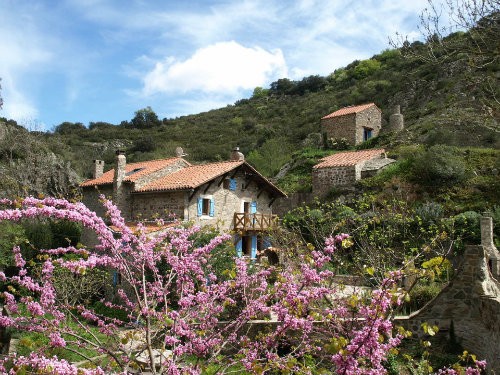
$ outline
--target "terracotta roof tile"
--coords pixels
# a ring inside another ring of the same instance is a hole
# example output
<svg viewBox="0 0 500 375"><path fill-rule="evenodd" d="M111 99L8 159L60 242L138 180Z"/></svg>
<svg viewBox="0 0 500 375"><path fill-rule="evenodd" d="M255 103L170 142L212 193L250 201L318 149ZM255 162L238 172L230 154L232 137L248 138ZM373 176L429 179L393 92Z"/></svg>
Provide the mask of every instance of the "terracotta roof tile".
<svg viewBox="0 0 500 375"><path fill-rule="evenodd" d="M376 108L380 111L382 111L373 103L368 103L370 104L366 104L355 106L345 107L338 110L328 115L323 117L322 119L326 119L334 117L337 117L341 116L360 112L373 106Z"/></svg>
<svg viewBox="0 0 500 375"><path fill-rule="evenodd" d="M380 155L385 152L385 149L375 149L373 150L367 150L346 152L342 152L331 155L324 158L320 159L319 163L314 166L313 169L329 167L342 166L352 166L357 164L363 161L369 160Z"/></svg>
<svg viewBox="0 0 500 375"><path fill-rule="evenodd" d="M198 165L192 165L176 172L159 179L150 184L143 187L137 190L139 192L154 191L177 190L181 190L195 188L202 185L207 182L226 173L243 164L243 161L227 161L225 162L221 162Z"/></svg>
<svg viewBox="0 0 500 375"><path fill-rule="evenodd" d="M137 190L136 192L166 191L192 189L200 186L240 166L244 165L263 180L275 191L281 196L286 197L286 194L277 187L248 163L244 161L226 161L207 164L197 165L192 165L176 172L159 179L156 181Z"/></svg>
<svg viewBox="0 0 500 375"><path fill-rule="evenodd" d="M126 174L131 172L136 169L139 170L129 175L124 178L124 181L133 182L139 178L164 168L174 163L179 160L178 156L173 158L156 160L148 161L126 164L125 170ZM81 184L80 183L80 187L92 186L97 185L112 184L114 175L114 169L111 169L98 178L89 180Z"/></svg>

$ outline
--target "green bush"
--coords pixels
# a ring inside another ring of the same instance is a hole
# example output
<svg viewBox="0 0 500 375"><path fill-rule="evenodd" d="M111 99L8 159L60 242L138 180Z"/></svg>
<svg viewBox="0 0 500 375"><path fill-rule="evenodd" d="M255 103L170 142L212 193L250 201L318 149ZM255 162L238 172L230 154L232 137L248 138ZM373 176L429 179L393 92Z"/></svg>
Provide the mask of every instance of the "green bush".
<svg viewBox="0 0 500 375"><path fill-rule="evenodd" d="M49 226L52 233L52 242L51 246L54 248L59 247L65 247L69 245L76 246L80 242L82 229L80 224L72 222L65 220L57 220L50 222Z"/></svg>
<svg viewBox="0 0 500 375"><path fill-rule="evenodd" d="M436 296L438 295L442 288L442 284L431 282L419 281L413 288L409 294L410 300L411 301L407 302L406 308L409 313L416 311L422 308L422 307Z"/></svg>
<svg viewBox="0 0 500 375"><path fill-rule="evenodd" d="M480 222L481 214L474 211L466 211L455 216L453 219L455 231L461 235L462 239L465 243L475 244L479 244L481 239L480 228Z"/></svg>
<svg viewBox="0 0 500 375"><path fill-rule="evenodd" d="M435 202L426 202L415 209L415 214L420 217L423 223L427 225L435 224L442 218L444 213L443 209L441 205Z"/></svg>
<svg viewBox="0 0 500 375"><path fill-rule="evenodd" d="M127 316L127 312L125 310L118 308L109 307L105 305L105 303L98 301L93 304L93 310L94 310L96 314L101 315L107 317L111 319L117 319L121 321L126 322L130 320Z"/></svg>
<svg viewBox="0 0 500 375"><path fill-rule="evenodd" d="M426 150L419 150L414 156L412 162L412 169L413 175L412 177L414 181L423 185L436 187L449 186L463 182L466 178L466 167L463 158L459 157L455 148L443 145L435 145Z"/></svg>

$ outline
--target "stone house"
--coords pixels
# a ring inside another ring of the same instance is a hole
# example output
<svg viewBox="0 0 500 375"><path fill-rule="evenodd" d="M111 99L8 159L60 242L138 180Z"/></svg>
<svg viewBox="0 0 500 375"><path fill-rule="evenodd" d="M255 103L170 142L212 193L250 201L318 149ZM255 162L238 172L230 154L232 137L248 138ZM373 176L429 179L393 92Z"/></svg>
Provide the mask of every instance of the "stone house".
<svg viewBox="0 0 500 375"><path fill-rule="evenodd" d="M165 229L169 224L163 227L153 225L154 219L190 221L200 225L217 226L222 232L233 231L235 235L235 246L240 254L256 258L258 253L270 245L265 232L273 223L276 218L271 208L275 200L286 195L244 160L244 155L235 148L229 161L197 165L193 165L185 160L179 147L175 158L126 164L125 152L117 151L115 168L103 174L103 161L95 160L94 178L82 183L83 203L100 215L104 216L104 210L98 201L99 194L112 197L129 227L135 227L138 221L145 223L149 233ZM83 238L88 242L91 238Z"/></svg>
<svg viewBox="0 0 500 375"><path fill-rule="evenodd" d="M322 134L326 134L327 138L345 138L350 145L354 146L369 139L378 135L382 126L382 114L380 109L373 103L361 105L346 107L338 110L326 116L321 119L321 130Z"/></svg>
<svg viewBox="0 0 500 375"><path fill-rule="evenodd" d="M334 188L351 186L358 180L364 178L373 176L385 167L396 161L387 157L384 149L375 149L373 150L368 150L344 152L339 152L321 159L313 168L312 177L313 194L317 196L322 196L328 193L328 191Z"/></svg>

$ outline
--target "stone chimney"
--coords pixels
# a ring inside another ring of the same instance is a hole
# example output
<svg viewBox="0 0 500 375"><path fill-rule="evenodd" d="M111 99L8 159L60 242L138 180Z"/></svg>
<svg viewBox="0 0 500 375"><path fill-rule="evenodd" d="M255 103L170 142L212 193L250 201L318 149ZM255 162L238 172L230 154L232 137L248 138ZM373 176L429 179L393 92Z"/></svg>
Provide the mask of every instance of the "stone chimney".
<svg viewBox="0 0 500 375"><path fill-rule="evenodd" d="M126 163L125 150L117 150L116 155L114 172L113 183L113 200L124 216L124 206L125 198L125 193L122 181L125 177L126 172L125 171Z"/></svg>
<svg viewBox="0 0 500 375"><path fill-rule="evenodd" d="M175 152L175 153L177 157L182 158L184 155L182 147L176 147Z"/></svg>
<svg viewBox="0 0 500 375"><path fill-rule="evenodd" d="M493 221L492 217L486 216L488 214L483 214L480 220L481 232L481 244L485 250L488 256L488 261L490 270L493 276L498 280L500 280L500 254L497 248L495 247L493 239Z"/></svg>
<svg viewBox="0 0 500 375"><path fill-rule="evenodd" d="M104 171L104 161L102 160L93 160L94 164L93 177L94 179L98 178L103 175Z"/></svg>
<svg viewBox="0 0 500 375"><path fill-rule="evenodd" d="M233 151L230 156L230 160L233 161L243 161L245 160L244 155L239 151L239 147L235 147L233 150Z"/></svg>
<svg viewBox="0 0 500 375"><path fill-rule="evenodd" d="M393 112L390 116L389 121L389 131L398 131L404 129L404 118L400 110L400 105L396 105L394 106L393 107Z"/></svg>

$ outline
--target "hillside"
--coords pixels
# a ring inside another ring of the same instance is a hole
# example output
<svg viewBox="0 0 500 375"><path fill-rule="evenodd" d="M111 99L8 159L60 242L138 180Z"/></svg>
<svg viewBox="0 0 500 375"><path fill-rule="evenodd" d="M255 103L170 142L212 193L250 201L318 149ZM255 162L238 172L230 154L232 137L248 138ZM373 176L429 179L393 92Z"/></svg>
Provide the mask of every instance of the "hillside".
<svg viewBox="0 0 500 375"><path fill-rule="evenodd" d="M225 160L234 146L239 146L249 162L268 177L274 177L283 165L291 160L293 154L305 149L325 149L320 131L320 117L346 106L374 102L383 110L383 122L387 123L392 105L399 104L405 117L405 130L397 134L385 134L371 141L365 147L382 146L391 151L402 145L422 144L429 146L440 144L464 147L498 148L500 106L496 98L500 97L498 86L486 87L484 78L499 75L498 61L483 68L471 67L467 54L455 54L437 64L403 54L397 49L388 49L367 60L355 61L325 77L311 76L298 81L282 79L272 83L268 89L256 88L251 98L239 100L233 105L199 114L160 120L151 108L137 111L134 118L117 125L100 122L85 124L64 122L56 127L53 133L37 133L35 138L57 157L69 162L81 179L90 177L92 159L103 159L110 169L116 148L126 148L129 161L138 161L172 156L174 148L181 145L188 155L187 159L195 162ZM411 46L414 51L424 51L427 46L417 41ZM463 32L448 36L449 40L463 40ZM288 189L288 184L282 184L283 188Z"/></svg>

